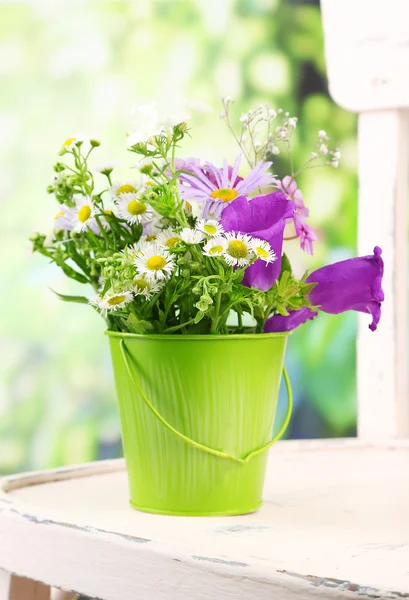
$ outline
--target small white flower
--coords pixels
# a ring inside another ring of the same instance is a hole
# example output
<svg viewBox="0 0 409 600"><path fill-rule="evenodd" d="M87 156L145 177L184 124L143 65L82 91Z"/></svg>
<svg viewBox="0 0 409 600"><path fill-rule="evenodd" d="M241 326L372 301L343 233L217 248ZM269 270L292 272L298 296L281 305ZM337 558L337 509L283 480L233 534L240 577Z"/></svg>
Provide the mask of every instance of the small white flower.
<svg viewBox="0 0 409 600"><path fill-rule="evenodd" d="M319 130L318 135L318 137L322 140L327 140L329 139L326 132L323 130Z"/></svg>
<svg viewBox="0 0 409 600"><path fill-rule="evenodd" d="M207 256L213 257L218 256L222 256L225 251L227 247L227 241L224 237L220 236L215 236L217 237L213 237L204 245L202 253Z"/></svg>
<svg viewBox="0 0 409 600"><path fill-rule="evenodd" d="M240 122L244 123L248 123L249 119L249 115L247 113L243 113L240 117Z"/></svg>
<svg viewBox="0 0 409 600"><path fill-rule="evenodd" d="M288 118L288 125L292 128L296 128L297 122L297 117L290 117L292 118Z"/></svg>
<svg viewBox="0 0 409 600"><path fill-rule="evenodd" d="M231 96L225 96L222 100L223 104L226 106L227 106L233 103L234 101Z"/></svg>
<svg viewBox="0 0 409 600"><path fill-rule="evenodd" d="M132 264L134 260L138 252L139 252L145 247L146 243L146 236L142 236L139 241L129 246L126 246L120 253L123 257L124 261Z"/></svg>
<svg viewBox="0 0 409 600"><path fill-rule="evenodd" d="M267 263L267 264L276 261L277 258L275 253L268 242L264 240L256 238L252 238L251 245L253 251L257 258Z"/></svg>
<svg viewBox="0 0 409 600"><path fill-rule="evenodd" d="M311 152L310 157L313 160L317 159L319 156L320 155L316 152Z"/></svg>
<svg viewBox="0 0 409 600"><path fill-rule="evenodd" d="M273 119L275 119L277 116L277 112L273 109L268 109L268 116Z"/></svg>
<svg viewBox="0 0 409 600"><path fill-rule="evenodd" d="M181 241L181 236L172 229L168 227L168 229L163 230L157 234L155 242L160 246L167 248L173 248L177 242Z"/></svg>
<svg viewBox="0 0 409 600"><path fill-rule="evenodd" d="M127 142L128 146L132 146L138 143L143 143L148 142L150 138L169 133L173 127L188 120L191 117L184 111L168 115L160 115L156 107L155 102L151 104L138 106L132 111L133 131L129 136Z"/></svg>
<svg viewBox="0 0 409 600"><path fill-rule="evenodd" d="M71 150L79 144L85 141L85 135L83 134L74 134L73 136L67 139L63 142L63 148L66 150Z"/></svg>
<svg viewBox="0 0 409 600"><path fill-rule="evenodd" d="M149 174L152 170L153 166L153 162L152 161L149 157L146 157L142 159L132 168L135 168L139 170L142 174Z"/></svg>
<svg viewBox="0 0 409 600"><path fill-rule="evenodd" d="M108 311L114 311L123 308L130 302L133 300L133 296L132 292L128 291L122 291L118 293L113 292L110 290L103 296L98 296L90 300L90 304L98 307L102 311L106 313Z"/></svg>
<svg viewBox="0 0 409 600"><path fill-rule="evenodd" d="M175 262L173 257L169 255L167 251L162 247L155 243L147 244L147 245L137 253L134 260L134 264L138 273L144 276L147 281L159 281L165 279L171 275L175 268Z"/></svg>
<svg viewBox="0 0 409 600"><path fill-rule="evenodd" d="M321 144L321 147L320 145L319 151L320 153L325 155L328 154L328 146L327 148L326 144Z"/></svg>
<svg viewBox="0 0 409 600"><path fill-rule="evenodd" d="M106 164L97 165L99 166L95 167L95 171L105 175L107 176L111 174L111 173L117 165L114 163L104 163Z"/></svg>
<svg viewBox="0 0 409 600"><path fill-rule="evenodd" d="M252 239L250 235L232 232L227 232L225 236L227 242L227 246L223 254L224 259L226 263L232 266L245 266L250 263L254 256L254 251L252 247Z"/></svg>
<svg viewBox="0 0 409 600"><path fill-rule="evenodd" d="M203 241L204 237L204 234L200 231L193 229L187 228L183 228L180 233L180 237L186 244L195 245L193 244L198 244Z"/></svg>
<svg viewBox="0 0 409 600"><path fill-rule="evenodd" d="M221 224L216 220L211 219L207 220L199 219L196 224L196 229L210 237L218 236L225 232Z"/></svg>
<svg viewBox="0 0 409 600"><path fill-rule="evenodd" d="M278 146L274 145L271 148L271 153L275 155L279 155L280 154L280 150Z"/></svg>
<svg viewBox="0 0 409 600"><path fill-rule="evenodd" d="M136 181L132 180L125 180L127 181L115 182L110 189L111 195L115 199L123 194L127 193L131 193L135 194L139 191L140 185Z"/></svg>
<svg viewBox="0 0 409 600"><path fill-rule="evenodd" d="M118 208L118 216L131 224L139 223L149 221L153 214L153 212L149 205L143 202L141 202L137 195L133 193L122 193L116 200L116 204Z"/></svg>
<svg viewBox="0 0 409 600"><path fill-rule="evenodd" d="M340 153L339 149L335 149L332 154L333 158L333 159L338 160L341 158L341 151Z"/></svg>
<svg viewBox="0 0 409 600"><path fill-rule="evenodd" d="M151 298L155 293L157 293L163 289L164 283L163 281L149 281L142 275L137 274L133 280L132 285L132 291L135 297L139 296L143 296L147 300Z"/></svg>
<svg viewBox="0 0 409 600"><path fill-rule="evenodd" d="M100 229L95 218L96 210L90 197L75 195L73 198L75 203L75 207L69 207L65 205L61 205L60 209L55 218L55 228L69 230L79 233L90 229L95 233L99 233Z"/></svg>

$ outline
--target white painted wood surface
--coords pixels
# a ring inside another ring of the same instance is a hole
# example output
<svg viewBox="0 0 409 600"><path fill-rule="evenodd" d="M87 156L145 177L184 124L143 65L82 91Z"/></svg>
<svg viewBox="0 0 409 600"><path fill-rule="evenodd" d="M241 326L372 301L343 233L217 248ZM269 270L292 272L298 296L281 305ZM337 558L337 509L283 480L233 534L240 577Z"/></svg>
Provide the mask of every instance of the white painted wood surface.
<svg viewBox="0 0 409 600"><path fill-rule="evenodd" d="M325 35L325 49L330 91L332 96L337 103L351 111L360 112L376 109L409 107L409 13L407 0L321 0L322 17Z"/></svg>
<svg viewBox="0 0 409 600"><path fill-rule="evenodd" d="M253 514L239 517L202 518L167 517L140 513L129 508L126 475L123 461L108 461L80 467L18 476L2 480L0 502L0 568L51 585L108 600L176 600L247 599L252 600L328 598L402 598L409 593L409 440L370 446L356 440L322 442L279 442L270 454L263 509Z"/></svg>
<svg viewBox="0 0 409 600"><path fill-rule="evenodd" d="M383 285L385 300L382 307L382 320L375 334L368 331L368 318L360 318L357 347L358 435L364 439L373 439L409 436L408 352L407 347L408 341L407 314L408 310L407 253L408 224L407 217L407 201L409 153L409 112L405 110L386 110L362 113L359 117L358 141L359 155L358 251L359 255L370 253L375 243L382 247L385 266Z"/></svg>

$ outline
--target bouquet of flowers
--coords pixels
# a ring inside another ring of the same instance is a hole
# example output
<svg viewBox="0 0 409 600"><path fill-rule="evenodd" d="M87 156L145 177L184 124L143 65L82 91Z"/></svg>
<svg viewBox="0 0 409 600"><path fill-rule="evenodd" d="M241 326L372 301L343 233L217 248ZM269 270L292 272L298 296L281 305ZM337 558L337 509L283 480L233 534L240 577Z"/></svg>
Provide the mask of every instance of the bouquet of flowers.
<svg viewBox="0 0 409 600"><path fill-rule="evenodd" d="M319 131L316 146L303 166L296 171L291 156L291 139L297 125L297 118L263 105L242 115L235 126L231 116L232 99L224 98L221 116L239 145L240 153L231 166L226 159L220 167L197 158L181 158L179 154L183 138L189 133L188 116L161 117L153 106L142 106L135 112L135 131L128 137L128 149L138 156L137 177L116 181L114 165L100 166L98 175L89 168L89 157L101 143L97 140L74 137L66 139L59 154L64 158L54 165L55 177L48 189L59 204L52 233L32 235L33 248L59 266L68 277L94 288L92 297L59 295L62 300L89 304L105 318L108 330L141 334L231 334L290 331L323 311L335 314L348 310L364 311L372 316L371 329L375 330L380 318L383 265L380 248L375 247L372 255L341 261L296 278L283 248L283 242L298 237L302 251L312 254L317 236L307 221L309 213L295 179L303 169L318 166L338 166L340 151L329 149L327 133ZM288 152L290 173L280 180L274 173L274 155ZM101 186L95 183L96 176L101 177ZM246 161L247 175L241 172Z"/></svg>

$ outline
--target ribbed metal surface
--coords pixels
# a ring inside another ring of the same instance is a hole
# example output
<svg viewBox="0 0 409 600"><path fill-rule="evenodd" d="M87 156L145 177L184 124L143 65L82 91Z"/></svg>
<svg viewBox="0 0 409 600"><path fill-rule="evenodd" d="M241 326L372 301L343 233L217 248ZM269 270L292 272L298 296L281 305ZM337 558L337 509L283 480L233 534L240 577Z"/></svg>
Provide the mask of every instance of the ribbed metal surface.
<svg viewBox="0 0 409 600"><path fill-rule="evenodd" d="M170 336L164 339L153 336L128 336L124 337L134 376L153 405L173 427L197 442L242 457L267 442L271 438L287 338L283 336L233 336L225 337L203 336L199 339L185 336ZM221 514L250 512L260 505L267 457L267 453L257 456L244 465L206 453L191 446L168 431L146 406L128 373L120 348L120 336L111 336L110 341L122 427L123 443L129 478L131 502L136 507L150 511L185 514Z"/></svg>

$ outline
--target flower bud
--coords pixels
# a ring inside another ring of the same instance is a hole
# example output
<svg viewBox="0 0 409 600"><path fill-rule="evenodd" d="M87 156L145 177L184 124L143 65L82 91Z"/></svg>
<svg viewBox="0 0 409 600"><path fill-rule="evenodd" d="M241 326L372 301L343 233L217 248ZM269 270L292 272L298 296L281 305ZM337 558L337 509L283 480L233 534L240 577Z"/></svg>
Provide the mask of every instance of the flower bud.
<svg viewBox="0 0 409 600"><path fill-rule="evenodd" d="M90 139L90 144L93 148L95 147L99 147L101 144L102 143L98 140L93 138Z"/></svg>

